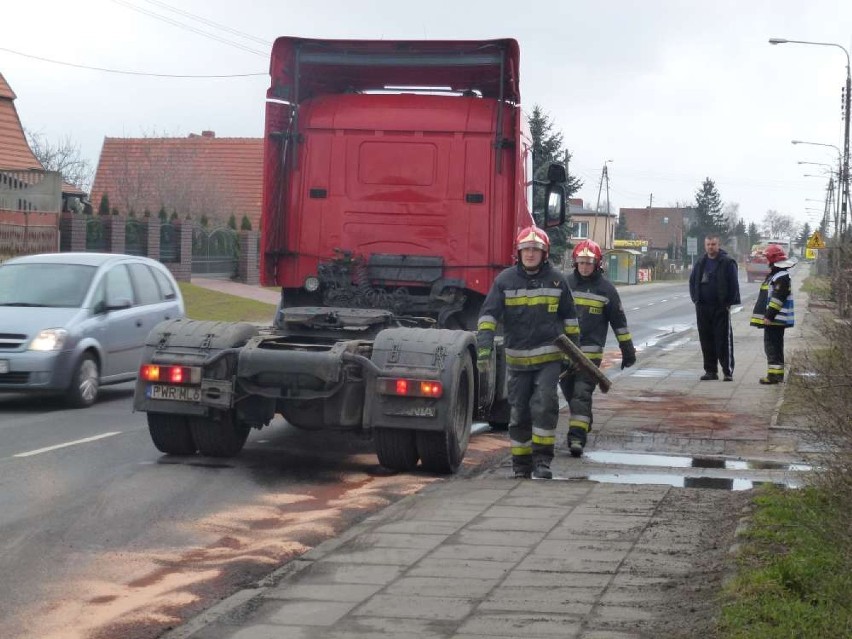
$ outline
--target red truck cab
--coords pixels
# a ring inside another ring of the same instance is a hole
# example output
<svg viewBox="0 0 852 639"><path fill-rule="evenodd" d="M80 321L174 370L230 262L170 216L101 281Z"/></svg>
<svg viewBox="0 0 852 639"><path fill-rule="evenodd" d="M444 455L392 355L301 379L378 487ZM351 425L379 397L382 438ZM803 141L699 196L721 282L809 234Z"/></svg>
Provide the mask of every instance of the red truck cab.
<svg viewBox="0 0 852 639"><path fill-rule="evenodd" d="M520 229L533 224L532 142L520 107L518 42L510 39L483 41L341 41L281 37L274 43L266 110L261 266L262 284L282 286L282 307L307 306L386 308L398 313L435 316L440 326L473 328L482 301L498 272L514 262L514 239ZM544 227L564 222L564 168L554 165L544 201L552 203Z"/></svg>

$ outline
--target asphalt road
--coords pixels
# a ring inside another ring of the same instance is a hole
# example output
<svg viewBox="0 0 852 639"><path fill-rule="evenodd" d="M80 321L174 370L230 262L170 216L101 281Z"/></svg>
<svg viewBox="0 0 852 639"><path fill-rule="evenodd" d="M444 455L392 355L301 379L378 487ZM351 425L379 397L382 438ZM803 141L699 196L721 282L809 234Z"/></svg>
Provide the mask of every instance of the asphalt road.
<svg viewBox="0 0 852 639"><path fill-rule="evenodd" d="M101 400L89 410L69 410L60 401L0 394L0 575L0 636L9 639L20 637L153 637L267 573L318 542L340 533L354 522L435 480L424 474L389 475L378 466L370 442L350 435L299 432L279 419L261 431L253 431L242 454L233 460L163 456L151 445L144 414L131 412L132 384L104 388ZM633 337L640 350L665 346L694 325L694 312L684 282L620 288ZM474 436L463 473L474 473L505 453L504 437L482 433ZM757 284L742 284L744 304L756 294ZM613 335L607 347L618 354Z"/></svg>

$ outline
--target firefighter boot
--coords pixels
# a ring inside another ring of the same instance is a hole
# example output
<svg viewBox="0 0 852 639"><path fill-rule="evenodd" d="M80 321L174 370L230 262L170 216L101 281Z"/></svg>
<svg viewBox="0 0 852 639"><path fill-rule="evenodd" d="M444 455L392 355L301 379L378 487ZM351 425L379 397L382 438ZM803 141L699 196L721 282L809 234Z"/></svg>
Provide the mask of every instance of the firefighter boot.
<svg viewBox="0 0 852 639"><path fill-rule="evenodd" d="M582 457L587 438L587 433L583 428L571 427L568 433L568 445L570 453L573 457L577 458Z"/></svg>
<svg viewBox="0 0 852 639"><path fill-rule="evenodd" d="M552 479L553 475L548 462L544 461L537 461L531 475L533 479L545 479L547 480Z"/></svg>

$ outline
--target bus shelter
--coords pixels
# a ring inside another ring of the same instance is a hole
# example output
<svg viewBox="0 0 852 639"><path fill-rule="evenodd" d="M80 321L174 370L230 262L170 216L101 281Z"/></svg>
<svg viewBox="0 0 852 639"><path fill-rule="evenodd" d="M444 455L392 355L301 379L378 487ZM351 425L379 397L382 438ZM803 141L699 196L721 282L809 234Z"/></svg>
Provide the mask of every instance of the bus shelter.
<svg viewBox="0 0 852 639"><path fill-rule="evenodd" d="M614 283L625 284L638 284L638 278L639 260L642 253L633 249L615 248L607 251L604 255L608 279Z"/></svg>

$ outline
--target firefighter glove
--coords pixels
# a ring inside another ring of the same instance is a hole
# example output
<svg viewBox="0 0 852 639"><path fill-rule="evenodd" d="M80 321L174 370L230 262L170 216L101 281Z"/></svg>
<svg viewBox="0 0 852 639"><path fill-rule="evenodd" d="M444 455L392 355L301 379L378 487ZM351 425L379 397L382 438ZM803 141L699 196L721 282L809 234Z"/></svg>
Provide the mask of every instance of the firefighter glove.
<svg viewBox="0 0 852 639"><path fill-rule="evenodd" d="M627 368L633 366L636 362L636 357L635 348L631 347L622 349L622 360L621 369Z"/></svg>

